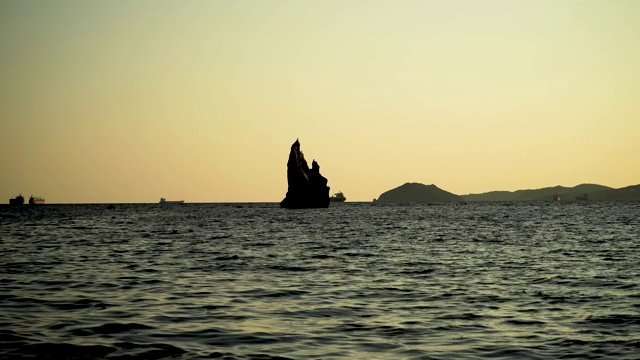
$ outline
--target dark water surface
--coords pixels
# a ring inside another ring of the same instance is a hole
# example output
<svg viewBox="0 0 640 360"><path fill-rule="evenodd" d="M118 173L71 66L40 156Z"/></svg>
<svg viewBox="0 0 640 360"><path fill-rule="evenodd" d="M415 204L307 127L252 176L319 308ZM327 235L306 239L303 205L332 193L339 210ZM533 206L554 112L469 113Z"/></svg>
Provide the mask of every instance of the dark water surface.
<svg viewBox="0 0 640 360"><path fill-rule="evenodd" d="M640 359L640 203L538 203L470 203L466 205L375 205L368 203L344 203L320 210L282 210L275 204L191 204L161 207L155 204L121 205L110 211L103 205L46 205L38 207L0 208L0 356L4 358L49 357L125 359L141 358L306 359L426 359L517 358L542 359L575 358Z"/></svg>

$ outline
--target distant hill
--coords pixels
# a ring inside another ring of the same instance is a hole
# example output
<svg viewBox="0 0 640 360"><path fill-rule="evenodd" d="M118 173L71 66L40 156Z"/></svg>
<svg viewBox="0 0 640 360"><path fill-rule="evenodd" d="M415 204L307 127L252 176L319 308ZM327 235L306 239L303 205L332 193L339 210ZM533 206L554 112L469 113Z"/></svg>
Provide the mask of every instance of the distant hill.
<svg viewBox="0 0 640 360"><path fill-rule="evenodd" d="M561 201L570 200L574 200L578 197L585 195L585 193L590 200L605 199L608 197L624 197L623 193L615 195L607 195L609 192L618 190L606 186L595 184L583 184L573 187L569 187L557 186L538 189L518 190L513 192L505 191L495 191L479 194L475 194L461 195L465 201L523 201L552 200L555 193L560 196ZM629 193L633 192L632 188Z"/></svg>
<svg viewBox="0 0 640 360"><path fill-rule="evenodd" d="M617 189L611 189L593 193L588 195L590 200L600 200L623 201L636 201L640 200L640 184Z"/></svg>
<svg viewBox="0 0 640 360"><path fill-rule="evenodd" d="M460 196L443 190L434 185L426 185L418 183L406 183L399 187L382 193L378 199L373 201L385 203L412 202L424 203L450 201L464 201L464 199Z"/></svg>

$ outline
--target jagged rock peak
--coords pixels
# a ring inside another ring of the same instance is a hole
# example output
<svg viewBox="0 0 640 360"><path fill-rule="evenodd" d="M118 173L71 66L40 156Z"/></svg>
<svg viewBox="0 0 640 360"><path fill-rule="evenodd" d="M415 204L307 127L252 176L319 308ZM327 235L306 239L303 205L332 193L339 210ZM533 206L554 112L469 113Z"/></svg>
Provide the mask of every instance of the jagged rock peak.
<svg viewBox="0 0 640 360"><path fill-rule="evenodd" d="M280 204L281 207L290 209L313 208L325 208L330 205L329 194L330 189L327 185L328 180L320 174L320 166L314 159L312 162L312 168L309 167L300 148L300 143L298 139L292 144L287 165L287 172L288 190L285 197Z"/></svg>

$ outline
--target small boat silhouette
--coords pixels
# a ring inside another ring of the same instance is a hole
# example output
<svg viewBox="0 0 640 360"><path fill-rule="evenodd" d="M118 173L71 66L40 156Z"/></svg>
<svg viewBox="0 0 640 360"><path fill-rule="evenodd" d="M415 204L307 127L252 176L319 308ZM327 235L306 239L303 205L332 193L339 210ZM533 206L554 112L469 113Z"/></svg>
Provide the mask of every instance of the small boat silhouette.
<svg viewBox="0 0 640 360"><path fill-rule="evenodd" d="M29 205L41 205L45 204L45 199L40 197L38 197L30 196L29 201Z"/></svg>
<svg viewBox="0 0 640 360"><path fill-rule="evenodd" d="M167 205L172 204L184 204L184 200L181 200L169 201L164 198L161 198L159 204L163 204Z"/></svg>
<svg viewBox="0 0 640 360"><path fill-rule="evenodd" d="M12 205L23 205L24 203L24 197L20 194L14 198L12 198L9 200L9 204Z"/></svg>
<svg viewBox="0 0 640 360"><path fill-rule="evenodd" d="M346 201L346 198L342 192L337 192L332 196L330 197L330 201L333 202L342 202Z"/></svg>

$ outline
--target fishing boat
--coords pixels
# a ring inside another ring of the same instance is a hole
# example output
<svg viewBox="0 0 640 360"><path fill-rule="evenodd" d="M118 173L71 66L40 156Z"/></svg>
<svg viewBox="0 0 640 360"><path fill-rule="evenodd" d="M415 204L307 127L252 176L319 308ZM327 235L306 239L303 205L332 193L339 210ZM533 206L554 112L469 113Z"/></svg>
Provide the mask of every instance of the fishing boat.
<svg viewBox="0 0 640 360"><path fill-rule="evenodd" d="M24 197L20 194L14 198L12 198L9 200L9 204L12 205L23 205L24 203Z"/></svg>
<svg viewBox="0 0 640 360"><path fill-rule="evenodd" d="M330 201L333 202L342 202L346 201L346 198L342 192L337 192L332 196L330 197Z"/></svg>
<svg viewBox="0 0 640 360"><path fill-rule="evenodd" d="M176 204L184 204L184 200L179 200L169 201L164 198L161 198L159 204L163 205Z"/></svg>
<svg viewBox="0 0 640 360"><path fill-rule="evenodd" d="M29 201L29 205L41 205L45 204L45 199L40 197L38 197L30 196Z"/></svg>
<svg viewBox="0 0 640 360"><path fill-rule="evenodd" d="M560 198L559 194L554 194L553 199L554 202L559 202L560 200Z"/></svg>

